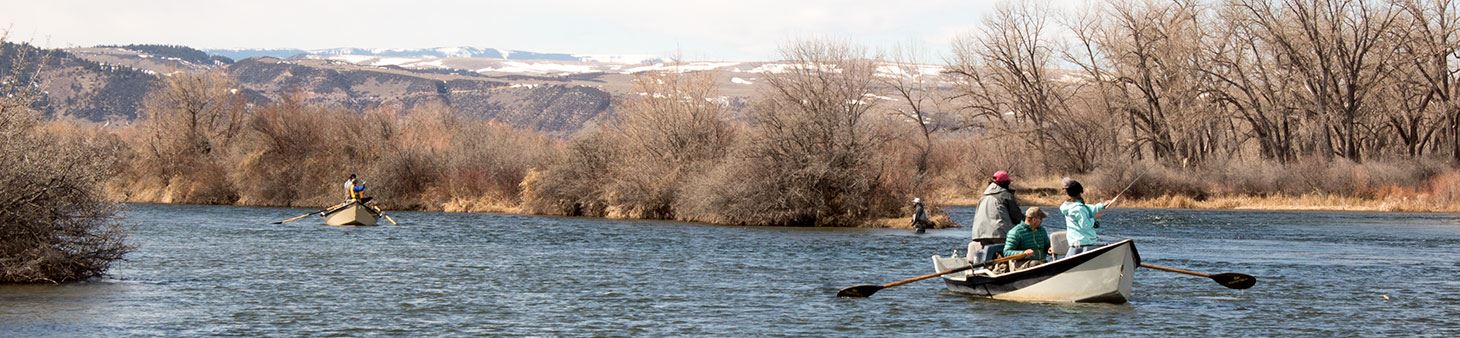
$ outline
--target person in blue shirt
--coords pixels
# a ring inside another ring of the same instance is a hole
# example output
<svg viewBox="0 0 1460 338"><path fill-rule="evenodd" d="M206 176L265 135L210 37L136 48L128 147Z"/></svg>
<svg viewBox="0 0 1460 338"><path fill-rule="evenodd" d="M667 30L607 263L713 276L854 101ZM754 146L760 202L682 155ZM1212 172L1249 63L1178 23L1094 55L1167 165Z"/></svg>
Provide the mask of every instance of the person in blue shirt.
<svg viewBox="0 0 1460 338"><path fill-rule="evenodd" d="M1083 197L1084 188L1080 182L1066 177L1063 183L1064 189L1069 199L1061 204L1059 209L1064 216L1066 223L1067 239L1069 246L1067 257L1098 247L1098 237L1095 229L1099 226L1098 219L1103 215L1103 211L1117 202L1119 196L1105 202L1091 205L1086 203Z"/></svg>

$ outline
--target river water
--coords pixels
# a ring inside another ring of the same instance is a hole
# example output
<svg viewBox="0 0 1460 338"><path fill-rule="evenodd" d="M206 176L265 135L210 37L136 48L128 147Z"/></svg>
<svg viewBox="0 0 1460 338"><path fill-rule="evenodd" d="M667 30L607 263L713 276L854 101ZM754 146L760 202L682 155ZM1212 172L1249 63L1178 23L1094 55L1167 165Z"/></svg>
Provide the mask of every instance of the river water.
<svg viewBox="0 0 1460 338"><path fill-rule="evenodd" d="M938 230L919 236L904 230L735 227L666 222L508 215L400 212L393 214L403 225L362 228L324 227L315 218L283 225L268 224L305 210L209 206L129 205L124 215L139 249L102 281L65 285L0 286L0 336L231 335L530 335L891 336L1052 335L1395 336L1460 334L1460 214L1424 214L1142 210L1111 210L1100 231L1103 239L1134 238L1145 262L1209 272L1241 272L1257 276L1260 282L1250 290L1228 290L1207 279L1139 269L1129 304L1037 304L978 299L947 292L937 279L886 289L867 299L836 299L837 289L856 284L883 283L931 272L928 256L965 248L969 228ZM953 208L955 218L966 224L971 208ZM1053 231L1063 227L1059 217L1045 222Z"/></svg>

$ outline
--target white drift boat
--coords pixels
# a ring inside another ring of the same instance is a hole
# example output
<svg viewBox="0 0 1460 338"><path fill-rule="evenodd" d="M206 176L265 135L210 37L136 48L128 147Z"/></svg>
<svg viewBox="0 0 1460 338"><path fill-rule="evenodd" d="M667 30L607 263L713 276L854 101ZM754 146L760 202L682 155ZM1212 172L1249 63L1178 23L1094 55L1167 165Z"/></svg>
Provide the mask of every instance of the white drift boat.
<svg viewBox="0 0 1460 338"><path fill-rule="evenodd" d="M343 204L322 213L326 224L334 226L371 226L376 225L380 217L380 212L376 209L359 200L350 200Z"/></svg>
<svg viewBox="0 0 1460 338"><path fill-rule="evenodd" d="M1140 258L1133 241L1128 239L1075 255L1061 258L1041 265L1012 272L994 273L986 269L981 269L942 276L949 290L960 293L1005 300L1044 302L1073 302L1126 303L1132 295L1132 284L1135 268L1140 265ZM935 272L942 272L969 265L965 258L932 256Z"/></svg>

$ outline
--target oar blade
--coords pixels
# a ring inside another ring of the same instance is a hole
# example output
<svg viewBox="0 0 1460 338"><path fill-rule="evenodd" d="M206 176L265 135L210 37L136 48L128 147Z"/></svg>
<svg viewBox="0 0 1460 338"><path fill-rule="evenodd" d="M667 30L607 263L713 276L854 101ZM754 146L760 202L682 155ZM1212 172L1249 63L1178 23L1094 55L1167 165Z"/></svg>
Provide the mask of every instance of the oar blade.
<svg viewBox="0 0 1460 338"><path fill-rule="evenodd" d="M882 285L857 285L840 290L837 294L838 297L849 298L863 298L870 297L871 295L884 288Z"/></svg>
<svg viewBox="0 0 1460 338"><path fill-rule="evenodd" d="M1224 286L1233 289L1248 289L1255 285L1257 281L1255 277L1249 275L1237 273L1222 273L1220 274L1213 275L1209 278Z"/></svg>

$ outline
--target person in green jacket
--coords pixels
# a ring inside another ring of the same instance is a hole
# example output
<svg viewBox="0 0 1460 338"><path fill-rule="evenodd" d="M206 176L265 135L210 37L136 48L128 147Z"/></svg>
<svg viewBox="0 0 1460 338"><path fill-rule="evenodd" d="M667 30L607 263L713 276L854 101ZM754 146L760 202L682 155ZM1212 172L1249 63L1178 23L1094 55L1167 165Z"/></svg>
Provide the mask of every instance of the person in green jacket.
<svg viewBox="0 0 1460 338"><path fill-rule="evenodd" d="M1033 255L1023 260L1036 263L1024 265L1031 266L1044 261L1051 249L1047 232L1041 225L1043 219L1047 216L1039 207L1030 207L1024 214L1024 221L1014 227L1008 232L1003 249L1003 256L1011 256L1026 253Z"/></svg>

